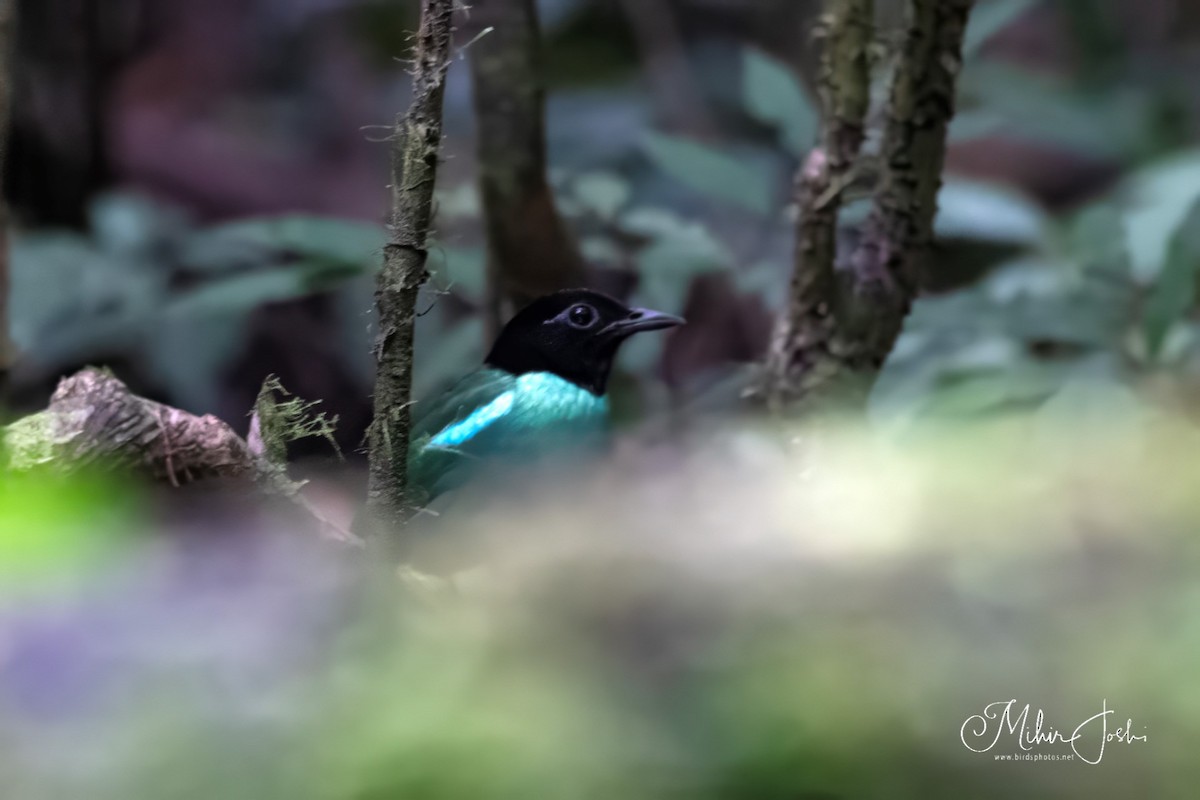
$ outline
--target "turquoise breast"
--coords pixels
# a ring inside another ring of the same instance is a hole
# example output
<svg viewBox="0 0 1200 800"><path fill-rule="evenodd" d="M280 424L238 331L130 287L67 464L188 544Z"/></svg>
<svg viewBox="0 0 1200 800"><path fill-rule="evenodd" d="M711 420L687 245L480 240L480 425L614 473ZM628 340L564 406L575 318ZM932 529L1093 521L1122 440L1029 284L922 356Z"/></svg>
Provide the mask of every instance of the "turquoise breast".
<svg viewBox="0 0 1200 800"><path fill-rule="evenodd" d="M608 417L608 403L605 397L595 395L564 379L550 373L539 372L525 374L518 377L513 392L512 408L508 412L509 419L517 426L531 430L547 425L583 426L606 425Z"/></svg>
<svg viewBox="0 0 1200 800"><path fill-rule="evenodd" d="M506 388L481 405L414 442L409 461L410 476L431 498L468 480L480 470L498 462L525 463L554 453L600 445L604 441L608 426L608 400L551 373L539 372L504 377Z"/></svg>

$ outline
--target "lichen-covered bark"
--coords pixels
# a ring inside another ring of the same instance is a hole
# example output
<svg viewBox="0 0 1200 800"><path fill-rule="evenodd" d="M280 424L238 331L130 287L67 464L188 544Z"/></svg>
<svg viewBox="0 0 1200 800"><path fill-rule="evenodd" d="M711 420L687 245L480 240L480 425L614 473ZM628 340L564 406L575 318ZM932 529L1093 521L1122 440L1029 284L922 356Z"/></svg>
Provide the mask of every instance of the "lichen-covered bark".
<svg viewBox="0 0 1200 800"><path fill-rule="evenodd" d="M845 188L864 139L864 122L870 103L870 48L872 36L873 0L831 0L820 31L825 41L819 71L819 87L824 113L821 140L809 155L797 176L795 196L799 214L793 274L787 310L778 321L766 366L766 396L772 407L778 410L791 398L803 395L838 370L838 363L829 355L829 341L834 329L833 296L838 217Z"/></svg>
<svg viewBox="0 0 1200 800"><path fill-rule="evenodd" d="M112 374L96 369L86 369L60 382L46 410L16 421L0 431L3 442L0 470L50 469L61 475L87 469L127 469L176 486L210 478L241 479L257 484L264 492L283 497L306 511L326 538L348 544L359 544L355 537L329 522L299 494L300 485L290 480L282 468L257 455L226 423L210 415L199 416L137 396Z"/></svg>
<svg viewBox="0 0 1200 800"><path fill-rule="evenodd" d="M377 281L376 302L378 331L376 341L377 370L374 397L374 418L369 435L369 467L368 512L373 534L395 531L412 513L407 496L407 453L409 437L415 307L418 290L427 278L426 264L433 211L433 198L442 134L442 107L451 46L453 0L423 0L413 71L413 99L407 112L395 121L392 146L392 208L389 240L384 249L384 264Z"/></svg>
<svg viewBox="0 0 1200 800"><path fill-rule="evenodd" d="M258 467L246 444L224 422L210 415L199 417L134 395L120 380L102 370L86 369L60 382L46 410L17 421L6 430L11 467L23 469L49 464L67 472L90 468L135 468L156 479L180 484L211 477L253 478Z"/></svg>
<svg viewBox="0 0 1200 800"><path fill-rule="evenodd" d="M571 235L557 211L546 175L546 147L544 125L544 80L541 69L538 19L535 0L483 0L471 4L469 22L474 39L466 50L472 77L482 204L489 247L489 275L493 294L492 323L495 327L512 309L553 290L581 285L585 266Z"/></svg>
<svg viewBox="0 0 1200 800"><path fill-rule="evenodd" d="M857 248L846 257L836 253L836 230L840 193L848 179L863 138L862 120L866 110L871 9L869 0L830 0L828 40L823 57L822 78L826 116L822 146L810 156L798 182L797 198L800 210L794 278L789 306L779 324L765 370L764 391L774 408L804 406L835 388L864 393L892 349L918 290L917 274L930 242L944 159L947 126L954 113L956 83L961 64L961 45L972 0L908 0L907 30L889 90L881 150L881 178Z"/></svg>
<svg viewBox="0 0 1200 800"><path fill-rule="evenodd" d="M0 0L0 188L4 185L7 172L8 143L11 114L11 100L13 95L12 76L14 53L17 0ZM0 400L4 398L8 374L15 356L15 347L12 342L9 314L10 294L10 248L8 235L9 223L9 210L7 200L0 192Z"/></svg>
<svg viewBox="0 0 1200 800"><path fill-rule="evenodd" d="M880 367L891 350L918 291L918 273L931 241L945 155L947 128L955 109L956 84L961 65L961 47L972 0L910 0L908 27L903 50L891 84L882 149L882 182L875 194L873 208L863 230L862 238L845 271L839 306L845 309L839 320L835 350L837 357L855 371L874 371Z"/></svg>

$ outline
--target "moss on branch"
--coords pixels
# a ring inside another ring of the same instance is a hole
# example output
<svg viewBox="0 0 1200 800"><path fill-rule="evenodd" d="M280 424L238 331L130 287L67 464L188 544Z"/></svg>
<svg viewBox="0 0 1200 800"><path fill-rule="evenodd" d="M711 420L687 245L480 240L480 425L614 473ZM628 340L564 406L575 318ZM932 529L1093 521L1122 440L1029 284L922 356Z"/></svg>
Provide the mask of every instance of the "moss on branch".
<svg viewBox="0 0 1200 800"><path fill-rule="evenodd" d="M847 309L839 321L836 355L855 371L876 371L890 353L918 291L918 275L931 242L945 155L947 129L955 109L956 85L961 65L961 48L972 0L910 0L907 35L891 84L881 151L883 162L882 177L858 247L851 256L841 289L840 307Z"/></svg>
<svg viewBox="0 0 1200 800"><path fill-rule="evenodd" d="M133 394L126 385L107 371L89 368L61 381L45 410L21 419L2 429L3 469L21 471L46 468L62 475L89 469L130 471L175 486L210 479L243 480L257 485L264 493L281 497L303 510L316 524L323 537L346 544L359 544L355 537L328 521L300 493L301 484L291 480L282 466L263 457L224 422L210 415L198 416Z"/></svg>
<svg viewBox="0 0 1200 800"><path fill-rule="evenodd" d="M824 42L819 73L819 88L824 114L821 139L806 160L796 178L795 198L799 216L788 308L779 319L768 357L765 392L770 405L779 410L789 399L804 395L839 369L829 354L829 341L834 329L833 307L834 271L837 254L837 229L843 194L865 136L865 120L870 102L870 49L872 34L873 0L832 0L819 30Z"/></svg>
<svg viewBox="0 0 1200 800"><path fill-rule="evenodd" d="M374 397L374 417L369 434L369 466L368 511L371 531L381 535L393 533L414 512L407 497L407 452L409 439L415 309L418 290L427 278L426 264L433 213L433 199L442 135L442 112L452 33L453 0L423 0L413 68L413 99L407 112L397 118L393 128L390 238L384 249L384 263L378 278L376 294L377 325L376 350L377 367Z"/></svg>

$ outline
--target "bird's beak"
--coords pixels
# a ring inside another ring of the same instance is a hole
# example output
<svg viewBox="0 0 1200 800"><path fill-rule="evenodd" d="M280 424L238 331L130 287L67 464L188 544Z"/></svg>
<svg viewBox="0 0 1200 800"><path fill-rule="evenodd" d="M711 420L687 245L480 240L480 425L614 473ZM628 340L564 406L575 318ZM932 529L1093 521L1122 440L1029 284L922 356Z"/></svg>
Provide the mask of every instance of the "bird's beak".
<svg viewBox="0 0 1200 800"><path fill-rule="evenodd" d="M687 322L680 317L649 309L641 308L633 308L625 319L612 323L609 327L610 332L623 337L639 332L659 330L683 325Z"/></svg>

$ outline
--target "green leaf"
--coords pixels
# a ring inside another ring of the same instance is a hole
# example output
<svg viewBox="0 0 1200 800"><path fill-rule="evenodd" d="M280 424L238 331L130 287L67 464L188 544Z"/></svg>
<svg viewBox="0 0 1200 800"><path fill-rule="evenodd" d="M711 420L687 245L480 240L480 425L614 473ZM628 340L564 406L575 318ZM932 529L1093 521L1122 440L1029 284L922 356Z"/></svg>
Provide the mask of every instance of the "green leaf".
<svg viewBox="0 0 1200 800"><path fill-rule="evenodd" d="M706 238L689 239L679 238L657 240L645 248L638 254L636 261L643 277L690 277L701 273L721 270L727 267L727 254L716 242Z"/></svg>
<svg viewBox="0 0 1200 800"><path fill-rule="evenodd" d="M146 356L155 374L161 377L176 396L186 397L195 409L207 412L215 411L219 403L219 375L243 344L250 312L264 304L294 299L323 289L320 278L330 270L328 263L302 264L256 271L216 279L165 304L153 328L156 334L146 342Z"/></svg>
<svg viewBox="0 0 1200 800"><path fill-rule="evenodd" d="M481 248L460 248L437 246L430 250L428 268L441 288L448 289L475 302L482 302L486 289L486 252Z"/></svg>
<svg viewBox="0 0 1200 800"><path fill-rule="evenodd" d="M738 268L732 277L738 290L747 294L759 295L772 309L777 309L787 296L786 289L788 285L790 270L781 264L770 260L765 260Z"/></svg>
<svg viewBox="0 0 1200 800"><path fill-rule="evenodd" d="M439 219L478 219L481 214L481 205L477 185L469 181L450 188L437 190L435 194L436 202L436 212Z"/></svg>
<svg viewBox="0 0 1200 800"><path fill-rule="evenodd" d="M167 305L164 311L170 316L218 315L243 314L266 303L291 299L309 294L312 290L307 272L293 267L282 267L220 279L186 293Z"/></svg>
<svg viewBox="0 0 1200 800"><path fill-rule="evenodd" d="M640 206L624 212L619 221L620 228L626 232L650 238L656 238L666 236L687 235L690 228L695 226L695 222L690 222L667 208Z"/></svg>
<svg viewBox="0 0 1200 800"><path fill-rule="evenodd" d="M693 278L700 274L727 269L732 257L721 244L712 238L701 225L693 224L673 234L660 237L642 249L635 258L639 273L637 302L666 311L677 311L681 308Z"/></svg>
<svg viewBox="0 0 1200 800"><path fill-rule="evenodd" d="M1120 210L1108 202L1092 204L1081 211L1073 221L1069 233L1069 244L1071 252L1080 263L1086 273L1132 287L1132 267L1126 232Z"/></svg>
<svg viewBox="0 0 1200 800"><path fill-rule="evenodd" d="M1134 274L1144 280L1152 280L1165 264L1171 239L1200 197L1200 150L1194 150L1154 164L1135 175L1124 188L1123 194L1128 198L1125 225Z"/></svg>
<svg viewBox="0 0 1200 800"><path fill-rule="evenodd" d="M817 107L795 74L788 66L756 49L748 48L743 53L742 92L747 112L761 123L778 128L789 151L798 156L808 151L814 144L818 135L819 115Z"/></svg>
<svg viewBox="0 0 1200 800"><path fill-rule="evenodd" d="M1200 200L1197 200L1173 235L1163 267L1146 301L1143 319L1143 328L1146 339L1148 353L1152 356L1158 355L1169 330L1194 307L1197 294L1197 276L1200 271Z"/></svg>
<svg viewBox="0 0 1200 800"><path fill-rule="evenodd" d="M1020 362L1006 369L969 371L943 374L920 410L920 416L935 419L968 419L1020 411L1041 406L1061 387L1063 369L1061 365Z"/></svg>
<svg viewBox="0 0 1200 800"><path fill-rule="evenodd" d="M628 182L615 174L604 172L591 172L576 177L572 184L575 198L582 205L604 219L612 219L625 205L632 194Z"/></svg>
<svg viewBox="0 0 1200 800"><path fill-rule="evenodd" d="M89 209L89 219L93 239L100 249L128 257L147 257L155 250L171 243L186 233L189 223L179 210L135 194L105 193L93 200Z"/></svg>
<svg viewBox="0 0 1200 800"><path fill-rule="evenodd" d="M1065 83L1020 67L988 61L974 63L964 70L960 82L964 114L984 112L993 116L996 132L1069 149L1096 158L1119 158L1131 148L1131 136L1135 135L1140 121L1128 121L1129 108L1121 105L1116 97L1097 97L1076 93ZM975 119L960 124L980 131L987 124L985 119ZM955 135L964 135L961 129Z"/></svg>
<svg viewBox="0 0 1200 800"><path fill-rule="evenodd" d="M1035 244L1041 241L1046 223L1045 214L1037 205L1014 190L993 184L955 179L946 181L939 195L935 231L937 236L945 238L957 238L1002 243Z"/></svg>
<svg viewBox="0 0 1200 800"><path fill-rule="evenodd" d="M976 4L971 13L963 44L963 57L968 58L975 55L989 39L1008 26L1036 4L1039 0L992 0Z"/></svg>
<svg viewBox="0 0 1200 800"><path fill-rule="evenodd" d="M713 198L764 216L770 214L773 208L771 180L763 169L748 165L730 155L693 141L652 131L643 139L643 146L647 154L661 170L678 181L699 192Z"/></svg>
<svg viewBox="0 0 1200 800"><path fill-rule="evenodd" d="M586 237L580 241L580 250L585 259L591 263L609 266L619 266L624 258L621 248L612 240L601 236Z"/></svg>
<svg viewBox="0 0 1200 800"><path fill-rule="evenodd" d="M386 239L386 231L380 226L363 222L307 215L288 215L279 217L245 220L215 227L200 235L199 244L214 245L204 239L210 237L242 244L255 245L286 253L293 253L312 260L319 260L351 266L362 271L373 271L380 262L380 254Z"/></svg>
<svg viewBox="0 0 1200 800"><path fill-rule="evenodd" d="M88 268L103 258L84 237L73 234L57 234L15 235L11 248L11 336L23 351L39 346L44 333L63 321L69 321L80 316L87 304L81 288L87 286ZM111 291L112 283L107 280L94 288Z"/></svg>
<svg viewBox="0 0 1200 800"><path fill-rule="evenodd" d="M52 369L135 347L162 305L166 290L167 273L157 263L96 249L83 237L59 233L19 234L13 242L11 262L12 273L11 334L18 347L34 361Z"/></svg>
<svg viewBox="0 0 1200 800"><path fill-rule="evenodd" d="M978 288L979 295L987 300L987 304L960 318L960 326L985 324L1019 341L1032 342L1051 342L1086 349L1114 348L1128 321L1130 296L1126 287L1079 270L1074 264L1036 259L1025 259L996 270Z"/></svg>

